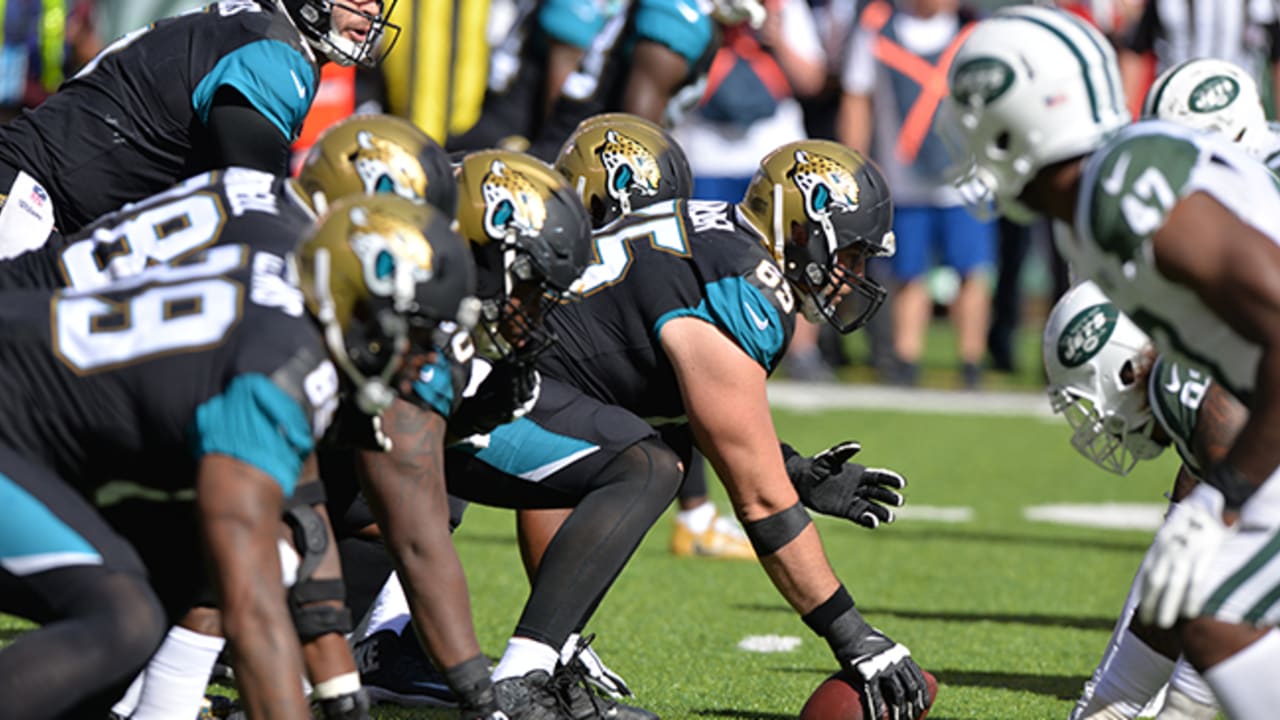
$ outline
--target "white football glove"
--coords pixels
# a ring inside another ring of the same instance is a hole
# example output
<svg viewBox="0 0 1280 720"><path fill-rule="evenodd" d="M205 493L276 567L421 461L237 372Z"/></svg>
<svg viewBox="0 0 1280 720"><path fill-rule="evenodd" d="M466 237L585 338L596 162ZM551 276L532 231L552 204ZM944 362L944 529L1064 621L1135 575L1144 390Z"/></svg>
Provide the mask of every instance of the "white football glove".
<svg viewBox="0 0 1280 720"><path fill-rule="evenodd" d="M1193 617L1199 613L1208 596L1207 577L1220 546L1234 530L1223 522L1224 498L1221 492L1201 482L1185 499L1173 506L1153 541L1141 581L1139 613L1143 622L1169 628L1181 617Z"/></svg>

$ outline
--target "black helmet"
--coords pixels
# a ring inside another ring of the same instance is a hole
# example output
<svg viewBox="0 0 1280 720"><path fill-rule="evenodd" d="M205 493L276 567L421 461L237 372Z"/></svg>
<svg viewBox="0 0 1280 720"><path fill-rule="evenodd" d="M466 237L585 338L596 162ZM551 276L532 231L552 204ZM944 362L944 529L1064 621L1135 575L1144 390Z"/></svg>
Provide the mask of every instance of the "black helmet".
<svg viewBox="0 0 1280 720"><path fill-rule="evenodd" d="M483 318L495 347L485 348L493 355L507 355L513 350L535 353L549 345L554 339L529 310L538 304L539 312L572 297L571 286L591 261L591 226L584 208L559 172L528 154L504 150L487 150L465 155L458 172L458 224L461 235L471 243L478 270L478 292L483 308ZM550 304L537 301L539 295Z"/></svg>
<svg viewBox="0 0 1280 720"><path fill-rule="evenodd" d="M379 0L380 14L376 15L357 9L358 2L338 0L280 0L301 33L315 50L339 65L348 66L357 64L366 67L376 67L391 49L399 35L400 26L387 22L397 0ZM370 24L362 39L357 40L346 37L334 26L333 13L336 8L368 20Z"/></svg>
<svg viewBox="0 0 1280 720"><path fill-rule="evenodd" d="M874 256L891 256L895 250L891 194L885 180L874 163L844 145L824 140L806 140L786 144L766 156L752 179L739 206L742 215L765 240L767 247L782 267L784 276L802 294L805 315L814 320L822 317L844 334L864 325L884 301L887 291L865 275L865 260Z"/></svg>
<svg viewBox="0 0 1280 720"><path fill-rule="evenodd" d="M580 123L561 149L556 161L556 168L565 175L590 213L594 226L598 228L637 209L666 200L690 197L693 184L692 174L684 152L672 137L658 125L641 117L624 113L605 113L588 118Z"/></svg>

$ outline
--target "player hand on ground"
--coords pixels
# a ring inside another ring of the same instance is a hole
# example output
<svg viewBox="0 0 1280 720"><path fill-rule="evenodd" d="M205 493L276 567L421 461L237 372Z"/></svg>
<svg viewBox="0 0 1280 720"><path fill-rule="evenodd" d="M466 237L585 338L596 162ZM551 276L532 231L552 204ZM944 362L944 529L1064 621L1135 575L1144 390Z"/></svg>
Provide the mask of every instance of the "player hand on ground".
<svg viewBox="0 0 1280 720"><path fill-rule="evenodd" d="M931 700L923 672L911 656L909 650L868 625L868 632L853 646L840 653L840 659L853 673L855 679L864 683L861 692L867 705L867 718L880 718L886 711L889 718L897 720L914 720L924 713Z"/></svg>
<svg viewBox="0 0 1280 720"><path fill-rule="evenodd" d="M890 507L901 507L905 501L900 491L906 484L906 479L889 469L871 468L847 461L862 448L856 441L845 441L810 458L785 450L787 471L803 504L815 512L848 519L867 528L875 529L882 523L892 523L895 517Z"/></svg>
<svg viewBox="0 0 1280 720"><path fill-rule="evenodd" d="M1198 614L1208 596L1207 578L1219 547L1233 530L1223 522L1224 499L1221 491L1202 483L1185 498L1173 506L1153 542L1141 581L1139 613L1143 622L1169 628L1181 617L1190 617Z"/></svg>

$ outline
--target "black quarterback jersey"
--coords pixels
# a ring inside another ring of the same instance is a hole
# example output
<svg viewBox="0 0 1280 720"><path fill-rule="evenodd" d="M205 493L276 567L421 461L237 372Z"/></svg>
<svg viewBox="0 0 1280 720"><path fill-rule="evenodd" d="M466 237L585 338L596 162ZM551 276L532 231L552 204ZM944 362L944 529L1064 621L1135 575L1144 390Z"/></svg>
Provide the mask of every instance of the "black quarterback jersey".
<svg viewBox="0 0 1280 720"><path fill-rule="evenodd" d="M282 8L252 0L223 0L205 8L154 23L114 41L43 104L0 128L0 161L31 174L51 194L57 227L71 233L107 212L162 191L182 179L214 167L205 124L218 88L233 87L287 138L295 137L314 97L320 76L315 57Z"/></svg>
<svg viewBox="0 0 1280 720"><path fill-rule="evenodd" d="M650 206L612 223L594 233L596 263L588 267L575 286L582 299L557 306L544 320L559 340L538 359L539 370L579 388L604 403L619 405L650 421L681 418L685 412L676 375L658 340L665 322L690 315L715 325L769 373L775 369L792 337L798 300L759 237L736 221L734 206L726 203L676 200Z"/></svg>
<svg viewBox="0 0 1280 720"><path fill-rule="evenodd" d="M29 290L0 293L0 397L0 444L51 469L90 498L107 482L124 478L145 488L173 493L190 488L198 459L208 453L224 454L253 465L279 482L287 496L292 492L301 464L336 409L339 380L316 325L306 313L301 292L288 282L284 258L241 245L219 245L172 266L158 266L131 280L94 292Z"/></svg>

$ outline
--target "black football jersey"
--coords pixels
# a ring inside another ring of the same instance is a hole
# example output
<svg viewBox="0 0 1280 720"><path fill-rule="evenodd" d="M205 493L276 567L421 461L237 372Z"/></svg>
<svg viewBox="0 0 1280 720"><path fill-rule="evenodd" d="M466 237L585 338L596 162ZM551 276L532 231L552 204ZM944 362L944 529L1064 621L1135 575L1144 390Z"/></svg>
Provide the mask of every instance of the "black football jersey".
<svg viewBox="0 0 1280 720"><path fill-rule="evenodd" d="M594 234L596 263L588 267L575 286L582 298L556 307L545 320L559 340L539 358L539 370L579 388L602 402L619 405L650 421L683 417L685 412L675 373L659 342L663 324L677 317L694 316L716 326L769 373L777 366L793 334L798 300L759 236L736 221L734 206L727 203L677 200L656 204L613 222Z"/></svg>
<svg viewBox="0 0 1280 720"><path fill-rule="evenodd" d="M0 289L68 287L88 291L139 274L151 266L179 262L199 252L219 244L243 244L281 257L290 254L312 224L313 217L287 179L247 168L233 168L196 175L168 190L108 214L71 236L53 235L43 247L0 263Z"/></svg>
<svg viewBox="0 0 1280 720"><path fill-rule="evenodd" d="M305 311L302 295L287 279L285 258L241 245L219 245L171 266L158 266L131 280L94 292L31 290L0 293L0 361L7 370L0 377L0 443L52 469L91 499L110 481L125 478L148 489L172 493L191 489L197 460L207 453L227 454L263 470L291 494L301 464L337 406L338 378L316 325Z"/></svg>
<svg viewBox="0 0 1280 720"><path fill-rule="evenodd" d="M112 43L46 101L0 129L0 160L35 177L51 195L58 229L71 233L103 214L166 189L182 179L214 167L214 159L204 149L210 145L205 125L215 92L222 87L235 88L287 138L295 137L314 97L320 75L314 56L282 8L252 0L223 0L202 9L153 23Z"/></svg>

